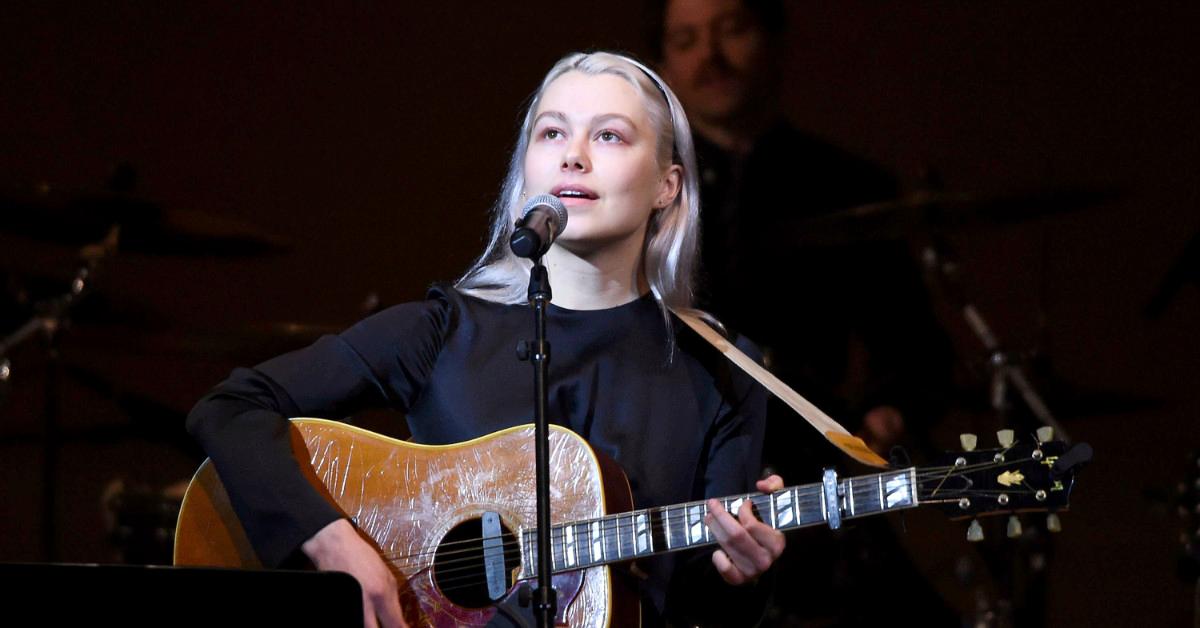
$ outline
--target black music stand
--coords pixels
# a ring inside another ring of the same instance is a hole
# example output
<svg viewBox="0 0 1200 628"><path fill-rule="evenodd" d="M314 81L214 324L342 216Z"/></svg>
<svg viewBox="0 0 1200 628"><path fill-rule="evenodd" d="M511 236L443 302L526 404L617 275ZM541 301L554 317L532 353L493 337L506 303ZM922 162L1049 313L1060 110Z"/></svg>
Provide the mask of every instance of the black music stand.
<svg viewBox="0 0 1200 628"><path fill-rule="evenodd" d="M0 625L67 625L164 626L362 626L361 587L346 573L333 572L142 566L35 563L0 563L0 588L6 600L0 613Z"/></svg>

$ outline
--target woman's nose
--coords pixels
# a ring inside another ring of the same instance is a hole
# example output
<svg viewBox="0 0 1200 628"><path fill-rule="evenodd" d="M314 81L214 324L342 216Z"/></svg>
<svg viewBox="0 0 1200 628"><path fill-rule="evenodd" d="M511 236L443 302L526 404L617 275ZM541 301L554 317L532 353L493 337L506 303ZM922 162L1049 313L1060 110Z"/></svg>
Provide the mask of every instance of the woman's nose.
<svg viewBox="0 0 1200 628"><path fill-rule="evenodd" d="M587 156L585 149L574 142L567 147L560 170L567 171L585 172L590 171L590 161Z"/></svg>

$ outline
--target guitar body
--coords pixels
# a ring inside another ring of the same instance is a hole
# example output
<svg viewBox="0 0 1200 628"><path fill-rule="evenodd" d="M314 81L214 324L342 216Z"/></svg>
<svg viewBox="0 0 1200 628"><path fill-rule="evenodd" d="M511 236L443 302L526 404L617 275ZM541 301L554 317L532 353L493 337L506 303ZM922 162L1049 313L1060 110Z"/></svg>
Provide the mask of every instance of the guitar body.
<svg viewBox="0 0 1200 628"><path fill-rule="evenodd" d="M536 503L534 426L517 426L474 440L446 446L426 446L395 440L341 423L317 419L291 420L293 448L309 480L356 525L392 567L400 584L401 603L410 626L483 626L498 612L489 602L482 560L465 560L483 532L478 520L486 513L497 513L505 532L505 598L501 605L516 608L516 579L528 579L531 588L536 586L536 565L523 560L533 554L521 532L536 528ZM183 499L176 535L175 565L262 568L211 461L203 463ZM629 510L633 506L628 483L616 464L600 457L577 434L553 425L550 434L552 517L555 524ZM640 619L637 597L630 580L602 565L554 576L558 596L557 624L574 627L636 626Z"/></svg>

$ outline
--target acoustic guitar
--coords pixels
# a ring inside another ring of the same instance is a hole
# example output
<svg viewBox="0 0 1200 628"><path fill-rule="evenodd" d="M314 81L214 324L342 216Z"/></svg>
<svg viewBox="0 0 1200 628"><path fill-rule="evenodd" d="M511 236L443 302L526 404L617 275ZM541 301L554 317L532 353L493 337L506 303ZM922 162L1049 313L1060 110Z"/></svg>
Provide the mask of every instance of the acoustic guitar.
<svg viewBox="0 0 1200 628"><path fill-rule="evenodd" d="M417 626L483 626L503 606L513 607L525 580L536 585L534 426L518 426L462 443L438 447L395 440L339 422L316 419L291 420L292 446L308 479L358 527L396 572L405 619ZM563 427L550 427L553 571L558 598L557 624L573 627L637 626L639 610L634 580L614 572L612 567L641 557L713 544L715 540L703 522L708 510L705 500L633 511L628 482L616 464L593 451L581 437ZM1028 442L1015 442L997 449L951 453L944 463L842 478L829 469L819 483L789 487L778 491L724 497L719 503L733 514L749 499L761 520L779 531L824 524L834 528L861 517L923 506L941 507L956 518L1067 509L1076 469L1091 457L1085 443L1069 449L1061 442L1041 442L1033 435ZM211 460L203 463L183 498L176 534L176 565L261 568Z"/></svg>

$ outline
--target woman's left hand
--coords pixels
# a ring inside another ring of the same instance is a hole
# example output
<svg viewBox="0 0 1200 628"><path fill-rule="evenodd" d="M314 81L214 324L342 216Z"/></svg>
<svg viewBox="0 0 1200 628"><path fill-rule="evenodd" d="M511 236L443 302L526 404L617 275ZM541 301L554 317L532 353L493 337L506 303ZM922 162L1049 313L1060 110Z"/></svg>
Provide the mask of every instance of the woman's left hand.
<svg viewBox="0 0 1200 628"><path fill-rule="evenodd" d="M709 513L704 522L711 529L721 547L712 554L713 563L725 581L735 586L753 581L770 567L783 551L786 544L784 535L756 518L749 500L743 501L736 520L722 508L718 500L711 498L708 502ZM757 482L757 489L767 494L782 489L784 485L781 476L773 475Z"/></svg>

